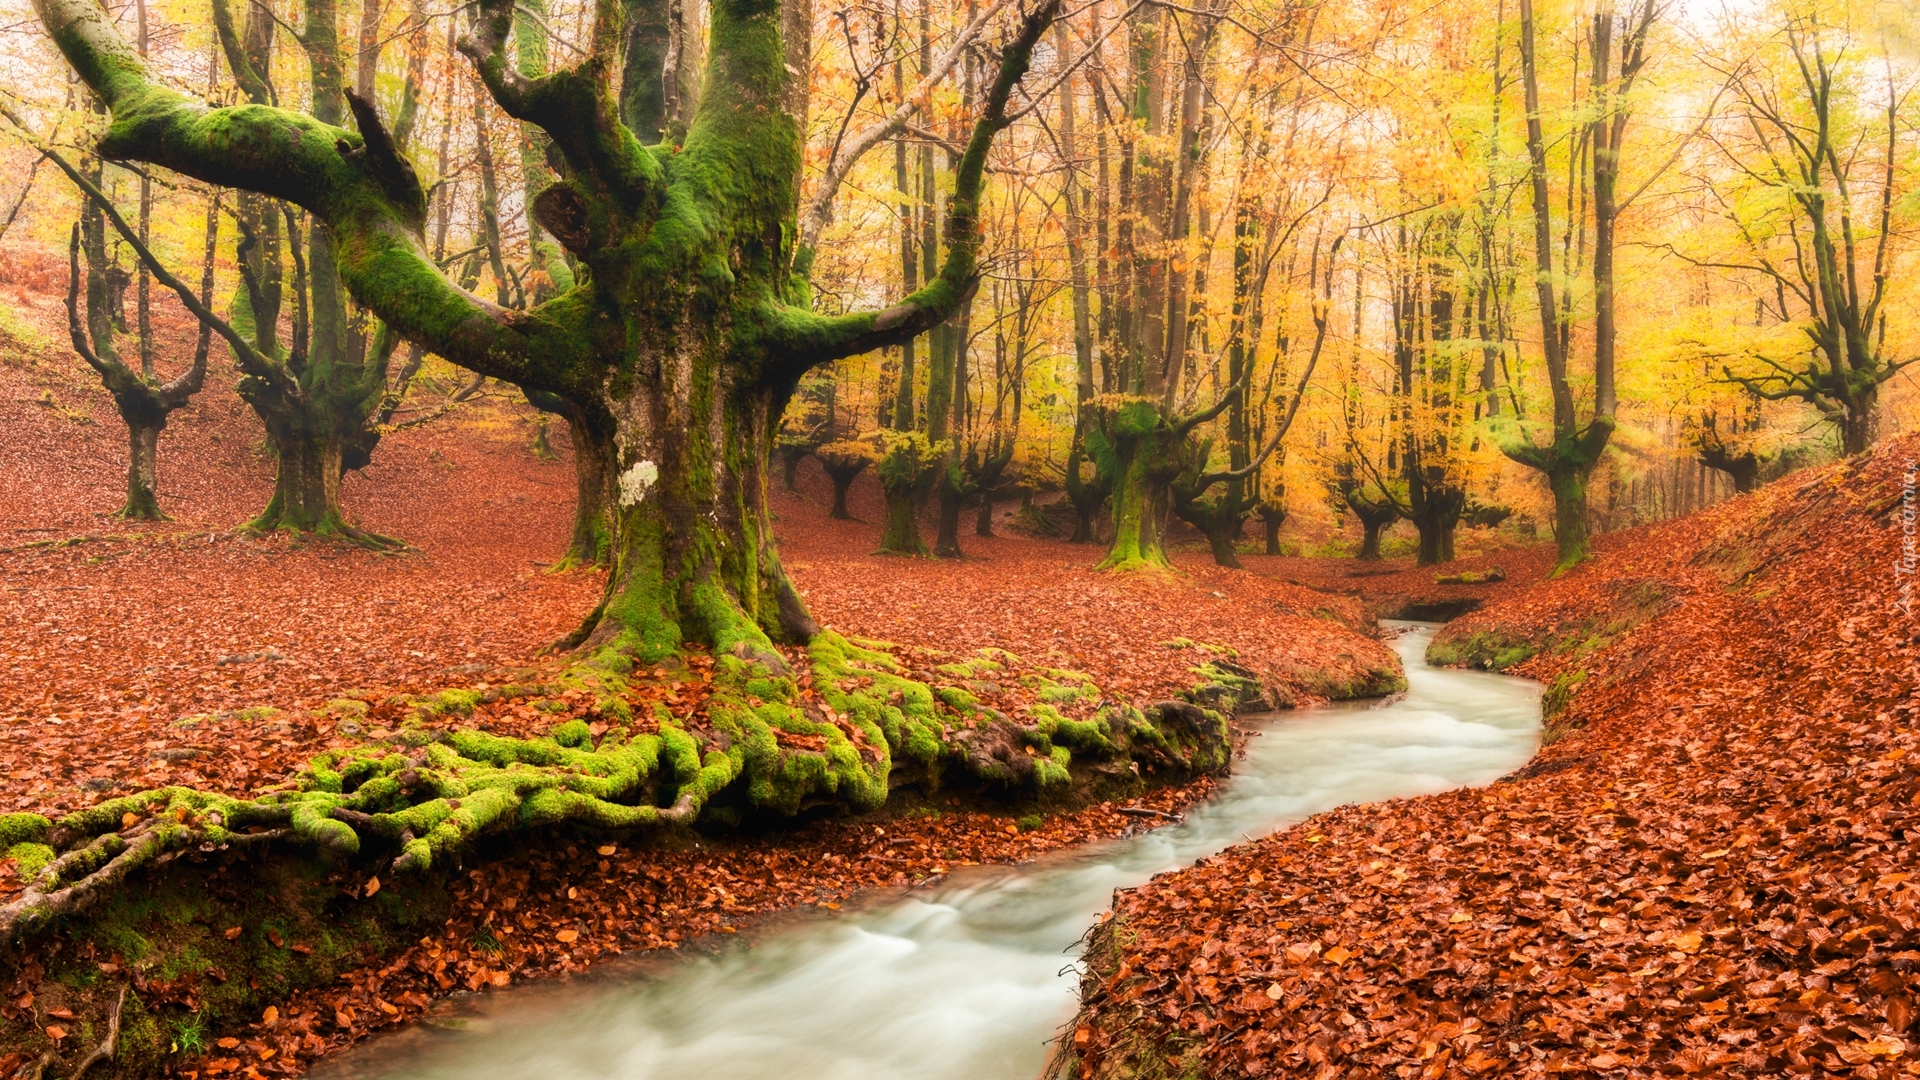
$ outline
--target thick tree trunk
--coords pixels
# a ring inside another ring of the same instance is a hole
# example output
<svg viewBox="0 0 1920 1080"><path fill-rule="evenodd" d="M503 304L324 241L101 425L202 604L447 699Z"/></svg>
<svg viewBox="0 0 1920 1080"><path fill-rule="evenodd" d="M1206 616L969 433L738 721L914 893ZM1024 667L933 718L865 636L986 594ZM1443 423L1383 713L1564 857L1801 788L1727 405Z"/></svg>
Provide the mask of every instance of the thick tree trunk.
<svg viewBox="0 0 1920 1080"><path fill-rule="evenodd" d="M1839 424L1843 454L1849 457L1864 453L1872 446L1876 432L1877 388L1871 388L1843 401L1844 409Z"/></svg>
<svg viewBox="0 0 1920 1080"><path fill-rule="evenodd" d="M613 461L607 439L597 435L591 419L585 410L569 402L562 413L567 422L574 451L576 482L576 510L565 562L575 566L599 565L607 559L603 549L611 527L609 519Z"/></svg>
<svg viewBox="0 0 1920 1080"><path fill-rule="evenodd" d="M1465 491L1427 484L1415 478L1408 488L1419 495L1409 519L1413 522L1419 536L1417 564L1423 567L1451 561L1453 535L1465 504Z"/></svg>
<svg viewBox="0 0 1920 1080"><path fill-rule="evenodd" d="M940 483L938 493L938 518L934 554L943 558L958 558L964 555L958 540L961 512L965 497L965 488L961 485L948 480Z"/></svg>
<svg viewBox="0 0 1920 1080"><path fill-rule="evenodd" d="M1587 515L1587 483L1593 467L1592 462L1562 461L1556 463L1546 471L1555 506L1555 538L1558 556L1557 571L1563 571L1584 560L1591 553Z"/></svg>
<svg viewBox="0 0 1920 1080"><path fill-rule="evenodd" d="M1432 520L1424 522L1416 518L1415 523L1418 535L1417 565L1422 567L1436 565L1451 561L1453 557L1452 548L1453 528L1445 523Z"/></svg>
<svg viewBox="0 0 1920 1080"><path fill-rule="evenodd" d="M761 660L780 671L786 666L768 645L807 642L819 631L781 567L775 549L763 470L787 394L761 386L727 384L727 369L699 351L687 349L678 363L641 364L652 376L636 379L628 397L604 402L618 429L600 443L616 463L613 562L609 596L584 642L591 648L609 647L644 664L667 659L693 641ZM716 440L683 438L682 429L659 427L651 421L662 410L679 414L696 429L720 433Z"/></svg>
<svg viewBox="0 0 1920 1080"><path fill-rule="evenodd" d="M1184 474L1173 485L1171 496L1173 510L1180 518L1199 530L1206 539L1217 566L1237 569L1242 568L1235 546L1242 532L1246 513L1250 508L1244 500L1244 478L1234 478L1209 486L1214 493L1211 497L1197 497L1192 490L1198 483L1197 470L1204 467L1206 450L1202 449L1195 457L1197 471Z"/></svg>
<svg viewBox="0 0 1920 1080"><path fill-rule="evenodd" d="M830 517L837 520L853 520L847 505L848 492L852 483L873 461L865 452L841 453L839 447L830 444L815 453L833 486L833 494Z"/></svg>
<svg viewBox="0 0 1920 1080"><path fill-rule="evenodd" d="M811 448L803 445L783 445L779 451L782 462L783 474L783 487L787 492L798 493L797 480L797 470L801 461L812 452Z"/></svg>
<svg viewBox="0 0 1920 1080"><path fill-rule="evenodd" d="M932 490L943 460L923 434L909 431L889 433L877 467L885 502L886 516L880 550L885 553L918 556L930 554L921 533L920 512Z"/></svg>
<svg viewBox="0 0 1920 1080"><path fill-rule="evenodd" d="M833 485L833 496L830 517L839 520L852 520L847 504L847 494L852 482L860 470L847 471L829 469L829 475Z"/></svg>
<svg viewBox="0 0 1920 1080"><path fill-rule="evenodd" d="M278 460L274 492L264 512L248 526L262 532L281 530L361 538L360 531L347 524L341 513L339 496L342 473L342 443L325 424L311 424L311 417L268 420L267 441Z"/></svg>
<svg viewBox="0 0 1920 1080"><path fill-rule="evenodd" d="M1738 455L1723 452L1714 456L1703 451L1700 460L1705 467L1724 473L1732 480L1736 493L1742 494L1754 491L1758 485L1759 463L1757 456L1750 452Z"/></svg>
<svg viewBox="0 0 1920 1080"><path fill-rule="evenodd" d="M1202 530L1208 541L1211 552L1218 566L1237 569L1242 568L1235 549L1234 530L1227 522L1216 517L1209 517L1209 526ZM1233 522L1238 525L1238 518Z"/></svg>
<svg viewBox="0 0 1920 1080"><path fill-rule="evenodd" d="M1166 482L1154 483L1145 454L1128 455L1113 498L1112 521L1114 533L1101 569L1164 569L1170 566L1165 550L1162 528L1170 495Z"/></svg>
<svg viewBox="0 0 1920 1080"><path fill-rule="evenodd" d="M1184 436L1176 434L1151 402L1136 400L1126 403L1113 413L1106 429L1116 462L1111 512L1113 535L1100 569L1165 569L1171 566L1164 547L1164 528L1172 503L1172 482L1180 471L1180 452L1184 447Z"/></svg>
<svg viewBox="0 0 1920 1080"><path fill-rule="evenodd" d="M611 420L595 420L598 414L569 399L553 394L522 388L527 400L542 416L559 415L566 421L573 450L576 481L576 508L567 552L554 568L560 570L604 564L608 558L605 549L611 535L610 511L613 455Z"/></svg>
<svg viewBox="0 0 1920 1080"><path fill-rule="evenodd" d="M1384 528L1391 523L1391 519L1362 518L1363 540L1358 559L1364 561L1377 561L1381 559L1381 538Z"/></svg>
<svg viewBox="0 0 1920 1080"><path fill-rule="evenodd" d="M912 483L890 484L885 481L886 463L882 462L882 471L886 515L880 551L891 554L923 556L929 553L921 533L917 501L914 496Z"/></svg>
<svg viewBox="0 0 1920 1080"><path fill-rule="evenodd" d="M1075 526L1069 542L1083 544L1097 543L1094 519L1109 496L1112 486L1112 464L1110 455L1103 456L1106 446L1104 435L1094 421L1091 405L1083 402L1080 423L1080 434L1069 454L1065 477L1065 492L1075 512ZM1082 479L1081 466L1088 463L1093 464L1094 472L1090 479Z"/></svg>
<svg viewBox="0 0 1920 1080"><path fill-rule="evenodd" d="M164 520L165 516L160 510L157 498L157 442L164 420L159 424L129 420L129 465L127 477L127 495L125 505L117 512L116 517L134 520Z"/></svg>

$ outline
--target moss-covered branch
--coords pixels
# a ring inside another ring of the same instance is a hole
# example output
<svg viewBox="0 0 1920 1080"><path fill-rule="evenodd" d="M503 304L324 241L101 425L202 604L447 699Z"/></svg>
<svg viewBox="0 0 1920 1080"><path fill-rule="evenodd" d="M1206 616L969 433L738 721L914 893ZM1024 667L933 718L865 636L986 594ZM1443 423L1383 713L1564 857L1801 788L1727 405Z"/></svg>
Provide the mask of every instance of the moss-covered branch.
<svg viewBox="0 0 1920 1080"><path fill-rule="evenodd" d="M514 23L513 0L484 0L474 24L474 32L459 43L494 100L510 117L542 127L565 157L573 174L612 194L619 200L632 205L657 194L663 175L659 160L645 149L621 120L609 76L616 54L610 43L619 37L619 4L598 5L594 40L595 46L579 64L552 74L529 77L517 70L507 57L507 42Z"/></svg>
<svg viewBox="0 0 1920 1080"><path fill-rule="evenodd" d="M583 355L584 310L565 298L524 315L491 305L449 282L426 254L419 232L425 217L425 196L404 159L373 150L361 135L292 111L254 105L215 109L157 83L94 0L35 0L36 13L73 68L108 108L113 118L98 150L106 159L147 161L205 181L286 200L314 212L332 232L340 274L357 298L403 336L469 369L558 392L586 392L593 371Z"/></svg>
<svg viewBox="0 0 1920 1080"><path fill-rule="evenodd" d="M1002 52L997 73L958 166L944 232L948 253L939 273L922 288L885 310L826 317L785 305L769 312L768 331L793 378L817 364L907 342L944 322L968 300L977 284L980 235L979 206L983 191L988 152L995 137L1011 123L1007 107L1012 92L1030 68L1033 50L1058 13L1060 0L1044 0L1033 10L1023 15L1019 29Z"/></svg>

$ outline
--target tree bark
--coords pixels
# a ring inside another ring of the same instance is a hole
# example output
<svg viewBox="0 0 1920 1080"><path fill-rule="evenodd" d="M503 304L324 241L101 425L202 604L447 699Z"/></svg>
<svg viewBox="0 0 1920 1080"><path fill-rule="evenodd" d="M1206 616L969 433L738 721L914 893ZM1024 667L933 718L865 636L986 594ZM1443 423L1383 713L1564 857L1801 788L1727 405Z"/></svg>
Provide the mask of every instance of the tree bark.
<svg viewBox="0 0 1920 1080"><path fill-rule="evenodd" d="M966 145L948 201L946 254L935 276L892 307L825 317L811 312L792 277L801 141L792 88L806 73L789 73L780 8L739 0L715 2L709 75L695 121L677 155L639 153L602 74L622 45L607 22L579 66L529 80L506 60L513 3L483 0L465 48L493 98L510 117L543 127L569 168L534 206L543 227L593 270L574 290L523 313L504 310L452 285L424 253L425 194L369 102L350 95L357 136L317 118L274 108L209 109L151 80L91 0L37 0L36 9L78 72L115 113L138 109L139 123L115 122L101 144L104 156L143 159L205 180L260 192L307 208L336 235L329 249L356 295L399 334L472 371L579 401L613 421L601 438L616 475L610 597L578 638L635 658L665 658L690 643L762 655L773 641L806 642L816 631L775 552L763 476L778 419L805 371L833 359L897 345L948 320L978 280L979 207L989 145L1007 123L1007 103L1058 6L1048 2L1018 22ZM280 438L314 440L287 453L273 514L325 520L315 502L338 491L333 432L289 425ZM262 361L243 339L229 338L262 383L284 383L284 371ZM320 105L322 49L312 47ZM692 216L678 227L654 226L674 214Z"/></svg>
<svg viewBox="0 0 1920 1080"><path fill-rule="evenodd" d="M1257 510L1264 524L1265 534L1265 553L1270 556L1277 556L1282 554L1280 542L1280 532L1288 515L1286 510L1263 503Z"/></svg>
<svg viewBox="0 0 1920 1080"><path fill-rule="evenodd" d="M129 461L126 502L116 515L124 519L149 520L163 520L157 496L157 448L161 425L141 420L128 420L129 442Z"/></svg>

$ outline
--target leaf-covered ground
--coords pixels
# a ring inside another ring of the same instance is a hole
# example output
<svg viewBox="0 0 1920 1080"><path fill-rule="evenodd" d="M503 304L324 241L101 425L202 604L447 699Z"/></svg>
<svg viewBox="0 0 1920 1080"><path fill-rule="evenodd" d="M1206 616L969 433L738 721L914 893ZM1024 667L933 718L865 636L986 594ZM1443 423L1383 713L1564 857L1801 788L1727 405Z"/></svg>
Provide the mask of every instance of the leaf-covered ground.
<svg viewBox="0 0 1920 1080"><path fill-rule="evenodd" d="M774 501L785 563L820 621L843 632L964 652L990 647L1092 674L1103 688L1142 698L1170 698L1197 682L1191 669L1210 658L1226 657L1258 673L1281 700L1300 704L1384 681L1397 674L1398 660L1372 634L1372 615L1354 598L1333 596L1271 577L1218 568L1202 554L1176 554L1179 576L1113 575L1093 571L1102 549L1010 535L1004 517L996 537L974 536L973 514L966 515L960 560L916 560L878 554L879 525L832 520L821 511L831 501L831 484L811 458L801 465L801 496L780 491ZM877 524L882 518L879 490L856 481L849 503L855 516Z"/></svg>
<svg viewBox="0 0 1920 1080"><path fill-rule="evenodd" d="M1920 884L1915 867L1919 626L1912 617L1913 469L1920 438L1906 437L1850 463L1801 474L1696 517L1611 537L1591 564L1452 624L1436 648L1549 682L1550 746L1529 766L1491 787L1335 811L1121 895L1091 949L1069 1075L1257 1076L1842 1075L1871 1078L1920 1073L1914 985L1920 971Z"/></svg>
<svg viewBox="0 0 1920 1080"><path fill-rule="evenodd" d="M600 595L600 575L543 573L565 544L573 495L570 464L535 458L528 410L497 400L386 438L369 469L346 480L347 512L364 526L415 545L400 557L235 533L268 499L272 473L255 423L218 368L195 404L175 415L160 444L161 498L174 522L134 527L108 518L122 496L124 432L108 400L60 345L54 305L27 293L0 344L0 621L0 790L0 808L54 815L135 790L177 783L241 796L279 783L319 750L386 738L405 710L402 695L498 683L563 661L534 654L574 625ZM34 1052L97 1028L109 999L47 977L51 968L100 970L104 987L128 980L145 1005L205 1019L168 1067L186 1076L293 1074L316 1055L422 1014L441 995L578 969L607 954L664 948L740 930L768 911L836 904L863 889L912 886L966 863L1025 859L1043 851L1144 827L1211 791L1206 779L1139 799L1043 818L935 802L907 816L806 824L775 834L577 846L498 852L455 888L449 921L414 945L353 965L335 990L276 996L279 966L309 963L315 945L268 916L182 928L205 954L232 958L171 975L86 936L55 935L16 968L0 1006L0 1030L30 1033ZM785 558L819 619L842 631L891 641L911 672L933 683L953 680L938 669L991 647L1009 670L968 689L1009 713L1035 694L1022 673L1068 667L1137 702L1171 697L1203 680L1201 665L1238 662L1265 678L1281 701L1382 689L1398 672L1360 603L1187 560L1184 575L1134 583L1089 572L1098 551L1038 539L966 537L973 559L942 563L874 557L878 526L829 521L823 491L777 499ZM430 723L533 736L570 717L596 723L593 701L505 696ZM708 669L696 656L687 672L634 679L627 692L636 703L662 702L697 726ZM218 854L205 865L214 897L250 883L257 864ZM328 910L348 914L379 895L377 882L340 874ZM273 1007L245 1017L209 1008L241 987ZM188 328L164 305L160 321L169 349L183 348ZM18 875L0 860L0 900L20 887ZM236 966L264 955L277 958L274 974ZM878 498L862 485L855 505Z"/></svg>
<svg viewBox="0 0 1920 1080"><path fill-rule="evenodd" d="M191 784L238 794L274 781L327 745L332 728L238 715L249 709L309 710L350 690L420 691L473 681L494 666L521 663L576 624L601 593L597 576L542 573L566 544L573 498L572 466L533 457L529 411L490 404L384 438L369 468L344 480L345 502L360 524L414 544L417 550L394 557L238 535L234 529L267 505L274 475L258 423L232 390L233 374L222 364L210 365L208 385L161 434L159 466L161 504L175 521L136 526L109 518L123 498L127 435L108 397L54 333L54 301L27 292L14 313L40 334L35 342L0 336L0 589L0 811L59 813L113 794L164 784ZM162 356L191 349L190 332L173 308L161 303ZM213 717L186 728L177 722L204 713Z"/></svg>

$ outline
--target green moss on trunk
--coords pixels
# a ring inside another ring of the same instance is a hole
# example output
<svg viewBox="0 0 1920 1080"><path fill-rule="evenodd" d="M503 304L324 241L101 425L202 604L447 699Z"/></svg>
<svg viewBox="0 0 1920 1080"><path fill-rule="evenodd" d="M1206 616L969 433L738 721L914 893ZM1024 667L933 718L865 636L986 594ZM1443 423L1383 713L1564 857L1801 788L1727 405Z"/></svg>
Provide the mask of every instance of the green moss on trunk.
<svg viewBox="0 0 1920 1080"><path fill-rule="evenodd" d="M1102 430L1114 460L1112 502L1113 537L1100 569L1123 570L1165 570L1171 567L1164 545L1164 530L1171 504L1171 484L1181 471L1187 451L1185 434L1174 427L1157 401L1145 397L1111 395L1100 400Z"/></svg>

